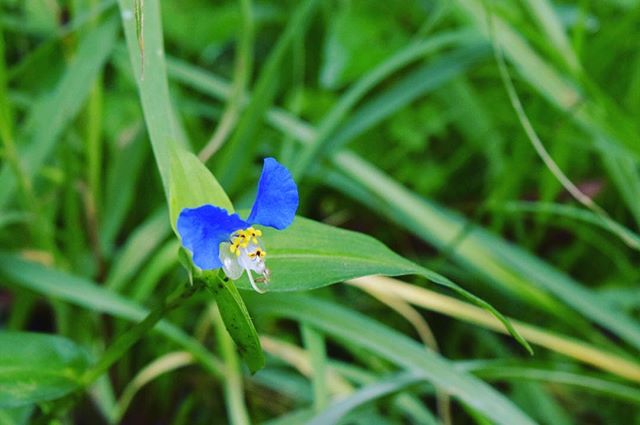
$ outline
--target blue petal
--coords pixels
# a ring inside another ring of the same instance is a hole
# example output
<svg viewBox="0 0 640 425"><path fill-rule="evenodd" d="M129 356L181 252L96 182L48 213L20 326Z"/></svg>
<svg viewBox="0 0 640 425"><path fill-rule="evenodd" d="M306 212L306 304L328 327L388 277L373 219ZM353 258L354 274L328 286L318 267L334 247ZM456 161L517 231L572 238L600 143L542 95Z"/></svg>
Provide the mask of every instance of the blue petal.
<svg viewBox="0 0 640 425"><path fill-rule="evenodd" d="M250 214L247 221L252 224L259 224L275 228L281 230L289 226L293 220L298 206L298 194L297 187L289 171L282 165L272 158L265 158L262 173L259 182L257 195Z"/></svg>
<svg viewBox="0 0 640 425"><path fill-rule="evenodd" d="M194 264L205 271L222 267L219 257L219 247L220 243L227 240L234 231L250 226L236 214L229 215L227 211L221 208L210 205L204 205L193 209L185 208L180 212L177 222L177 229L182 239L182 243L193 255Z"/></svg>

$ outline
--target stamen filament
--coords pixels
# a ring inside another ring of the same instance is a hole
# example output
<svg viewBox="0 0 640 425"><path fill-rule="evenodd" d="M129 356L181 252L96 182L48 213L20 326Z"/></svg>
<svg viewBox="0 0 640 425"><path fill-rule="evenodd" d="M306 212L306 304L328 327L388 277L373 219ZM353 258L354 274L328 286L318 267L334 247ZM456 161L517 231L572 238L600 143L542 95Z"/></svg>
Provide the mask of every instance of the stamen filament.
<svg viewBox="0 0 640 425"><path fill-rule="evenodd" d="M263 294L267 291L259 288L258 287L253 277L250 269L246 268L245 269L246 271L251 285L255 291L261 294Z"/></svg>

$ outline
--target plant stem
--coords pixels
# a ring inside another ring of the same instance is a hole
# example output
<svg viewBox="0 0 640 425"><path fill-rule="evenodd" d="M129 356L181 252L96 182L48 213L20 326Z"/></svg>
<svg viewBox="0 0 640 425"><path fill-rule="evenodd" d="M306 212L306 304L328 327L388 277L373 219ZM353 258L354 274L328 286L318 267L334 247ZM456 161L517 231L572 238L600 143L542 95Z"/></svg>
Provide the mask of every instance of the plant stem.
<svg viewBox="0 0 640 425"><path fill-rule="evenodd" d="M67 412L79 401L83 391L104 374L116 362L126 354L131 347L143 337L169 312L178 307L189 299L201 286L198 285L187 283L179 287L141 321L118 337L116 341L109 347L95 366L84 374L80 380L80 390L59 401L35 423L40 424L50 424L54 419L62 417Z"/></svg>
<svg viewBox="0 0 640 425"><path fill-rule="evenodd" d="M180 287L164 300L164 302L151 311L144 320L127 331L116 340L113 345L109 347L95 367L85 373L82 378L82 382L85 387L91 384L103 374L133 346L138 341L164 317L169 312L179 306L192 296L198 287L187 283Z"/></svg>

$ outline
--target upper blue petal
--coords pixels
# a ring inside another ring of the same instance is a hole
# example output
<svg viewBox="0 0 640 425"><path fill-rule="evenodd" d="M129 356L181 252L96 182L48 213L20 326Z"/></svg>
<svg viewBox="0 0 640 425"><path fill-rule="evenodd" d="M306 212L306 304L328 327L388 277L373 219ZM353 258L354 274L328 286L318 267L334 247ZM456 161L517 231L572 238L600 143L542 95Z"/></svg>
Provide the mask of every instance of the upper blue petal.
<svg viewBox="0 0 640 425"><path fill-rule="evenodd" d="M195 208L185 208L180 212L177 222L177 229L181 237L183 245L192 252L194 264L205 271L222 267L219 257L219 249L220 243L226 241L234 231L249 227L248 223L244 221L235 213L230 215L226 210L212 205L205 205Z"/></svg>
<svg viewBox="0 0 640 425"><path fill-rule="evenodd" d="M289 171L282 165L272 158L265 158L262 173L259 182L257 195L250 214L247 221L252 224L259 224L275 228L281 230L289 226L293 220L298 206L298 194L297 187Z"/></svg>

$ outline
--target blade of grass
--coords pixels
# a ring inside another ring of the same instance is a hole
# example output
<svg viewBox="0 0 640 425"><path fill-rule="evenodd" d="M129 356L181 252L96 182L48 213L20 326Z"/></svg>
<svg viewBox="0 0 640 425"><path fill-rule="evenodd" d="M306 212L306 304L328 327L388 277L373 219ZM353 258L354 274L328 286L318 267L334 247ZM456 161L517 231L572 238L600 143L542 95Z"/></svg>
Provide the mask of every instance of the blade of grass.
<svg viewBox="0 0 640 425"><path fill-rule="evenodd" d="M402 391L406 391L408 387L419 382L424 379L420 374L408 372L393 375L370 385L365 386L349 396L334 403L321 413L307 423L310 425L330 425L337 424L345 415L363 405L374 401L379 398Z"/></svg>
<svg viewBox="0 0 640 425"><path fill-rule="evenodd" d="M106 285L111 291L120 292L124 287L134 276L143 265L158 246L170 235L171 230L166 209L162 208L155 212L131 234L122 250L114 262L107 279Z"/></svg>
<svg viewBox="0 0 640 425"><path fill-rule="evenodd" d="M580 81L573 81L551 66L533 50L519 32L504 19L493 14L490 18L482 0L457 0L456 5L463 15L471 19L476 26L488 40L493 32L497 42L507 57L515 66L521 76L527 81L547 100L562 111L590 136L590 141L600 152L603 157L611 156L615 159L629 157L637 161L640 157L640 147L636 142L640 136L640 129L636 121L624 111L584 74L580 74ZM625 199L630 210L636 213L638 208L635 201ZM640 184L640 177L636 172L633 176L634 186ZM624 193L624 184L619 190Z"/></svg>
<svg viewBox="0 0 640 425"><path fill-rule="evenodd" d="M308 351L290 343L275 338L270 336L261 335L261 342L266 352L275 357L281 360L292 367L305 377L312 378L314 373L312 362ZM353 389L352 385L342 376L331 367L327 367L325 371L326 374L325 379L327 387L332 394L338 396L342 396L351 393Z"/></svg>
<svg viewBox="0 0 640 425"><path fill-rule="evenodd" d="M581 221L601 228L631 243L631 247L635 249L640 249L640 235L614 221L595 214L589 211L568 205L544 202L512 201L496 208L510 213L525 212L549 214Z"/></svg>
<svg viewBox="0 0 640 425"><path fill-rule="evenodd" d="M231 84L223 79L205 70L186 62L173 58L168 58L168 69L170 76L174 79L211 96L217 99L224 100L231 96L232 88ZM309 127L307 123L300 123L298 119L293 117L283 110L277 107L273 107L266 112L266 120L277 128L287 128L291 130L288 134L308 142L312 140L314 132ZM243 101L244 105L250 100L249 96L245 94Z"/></svg>
<svg viewBox="0 0 640 425"><path fill-rule="evenodd" d="M46 34L49 38L41 43L34 49L20 59L20 62L13 66L6 76L13 81L23 75L27 71L36 67L42 56L48 54L61 39L81 30L84 25L93 24L101 16L116 4L116 0L103 0L87 11L73 16L71 21L60 27L52 34ZM25 20L21 17L16 19L14 26L19 30L25 28ZM2 23L6 23L5 18Z"/></svg>
<svg viewBox="0 0 640 425"><path fill-rule="evenodd" d="M107 257L111 257L114 247L114 242L127 216L127 213L133 204L136 192L136 185L129 183L137 181L143 166L148 150L148 144L138 136L133 138L124 146L111 155L107 172L105 188L103 189L104 197L100 228L100 237L101 249ZM133 131L140 134L141 124Z"/></svg>
<svg viewBox="0 0 640 425"><path fill-rule="evenodd" d="M142 387L159 377L163 375L194 363L194 358L189 352L181 351L168 353L155 359L135 375L127 385L123 391L117 403L117 410L114 419L114 423L120 423L135 395L139 392Z"/></svg>
<svg viewBox="0 0 640 425"><path fill-rule="evenodd" d="M171 239L158 249L138 275L131 290L131 298L139 302L143 301L153 294L154 290L161 282L162 276L175 269L179 265L178 254L181 245L179 241Z"/></svg>
<svg viewBox="0 0 640 425"><path fill-rule="evenodd" d="M322 334L309 325L301 323L301 333L305 348L309 353L313 372L312 377L312 384L314 396L314 408L316 412L320 412L326 408L329 401L327 384L326 379L326 369L327 356L324 338Z"/></svg>
<svg viewBox="0 0 640 425"><path fill-rule="evenodd" d="M437 341L427 322L418 311L413 308L409 303L388 293L382 293L377 291L373 288L365 288L366 292L399 314L412 325L426 349L430 349L439 354L440 352ZM443 425L452 425L450 400L447 394L436 388L436 394L438 413Z"/></svg>
<svg viewBox="0 0 640 425"><path fill-rule="evenodd" d="M167 199L169 199L171 159L174 150L180 147L186 147L188 142L171 102L167 80L159 0L147 0L140 5L144 21L143 33L145 53L143 58L145 72L143 78L141 57L134 14L135 7L134 0L118 0L130 61L138 88L147 128Z"/></svg>
<svg viewBox="0 0 640 425"><path fill-rule="evenodd" d="M548 383L554 383L578 387L588 391L615 397L636 404L640 403L640 391L636 388L584 373L577 373L560 370L538 368L525 365L520 366L507 364L500 364L500 362L471 361L456 364L463 370L471 372L484 379L499 380L530 380Z"/></svg>
<svg viewBox="0 0 640 425"><path fill-rule="evenodd" d="M636 362L608 352L599 348L566 336L553 333L548 331L516 320L511 321L524 337L533 343L581 361L633 381L640 382L640 365ZM435 311L491 329L496 329L495 319L476 307L444 295L393 279L384 277L373 277L372 276L348 282L357 286L370 287L377 291L389 293L415 305Z"/></svg>
<svg viewBox="0 0 640 425"><path fill-rule="evenodd" d="M549 41L548 45L557 52L559 56L574 74L578 74L581 69L579 60L571 45L567 36L563 25L553 6L549 0L525 0L524 4L530 11L536 22L541 28Z"/></svg>
<svg viewBox="0 0 640 425"><path fill-rule="evenodd" d="M607 212L579 189L564 173L553 159L544 146L533 127L526 113L514 86L510 76L500 48L498 44L494 42L494 52L502 80L516 114L530 141L537 153L548 169L566 190L579 202L591 210L602 219L603 224L611 227L611 231L615 233L629 246L635 249L639 249L640 247L634 239L628 239L625 233L619 233L619 226L610 226L612 222Z"/></svg>
<svg viewBox="0 0 640 425"><path fill-rule="evenodd" d="M338 400L354 392L352 385L346 379L362 385L376 383L380 379L375 374L352 365L332 361L327 365L326 376L328 387ZM307 352L296 346L268 336L262 336L261 341L267 352L295 368L305 376L311 377L313 373L311 361ZM408 394L401 394L396 397L393 404L407 411L408 416L417 424L437 425L437 421L419 399L412 397Z"/></svg>
<svg viewBox="0 0 640 425"><path fill-rule="evenodd" d="M14 138L14 116L13 105L9 100L7 70L5 60L5 46L4 35L0 26L0 135L3 145L3 156L8 165L13 173L20 191L21 201L26 210L36 215L39 213L39 203L34 193L31 179L27 174L25 169L18 154ZM32 230L36 239L41 236Z"/></svg>
<svg viewBox="0 0 640 425"><path fill-rule="evenodd" d="M387 89L371 99L354 111L350 118L339 128L327 143L326 152L335 152L340 148L397 111L463 73L489 53L484 45L477 44L472 46L462 47L437 59L434 63L421 66Z"/></svg>

